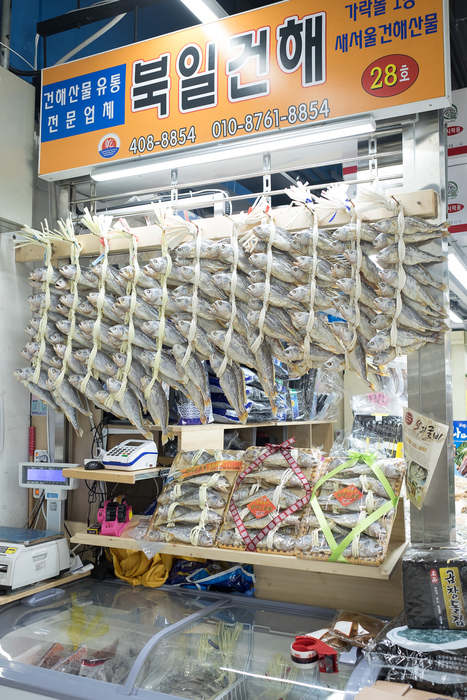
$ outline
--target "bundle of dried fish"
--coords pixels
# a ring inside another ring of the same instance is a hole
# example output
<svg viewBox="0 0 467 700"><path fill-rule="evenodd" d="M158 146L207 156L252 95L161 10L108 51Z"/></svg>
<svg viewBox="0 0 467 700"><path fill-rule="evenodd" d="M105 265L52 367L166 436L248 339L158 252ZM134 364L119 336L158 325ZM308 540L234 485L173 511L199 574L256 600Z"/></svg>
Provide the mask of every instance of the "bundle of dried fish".
<svg viewBox="0 0 467 700"><path fill-rule="evenodd" d="M292 440L281 445L268 448L250 448L243 454L244 469L237 479L229 508L225 515L222 528L217 537L218 547L241 549L251 548L269 552L292 554L294 549L294 541L298 534L301 520L313 486L319 476L321 459L320 451L316 448L306 450L289 448Z"/></svg>
<svg viewBox="0 0 467 700"><path fill-rule="evenodd" d="M213 546L231 493L236 476L242 467L242 451L218 451L201 450L194 452L179 452L174 461L168 476L167 483L159 497L157 507L144 538L148 541L165 542L171 541L202 546Z"/></svg>
<svg viewBox="0 0 467 700"><path fill-rule="evenodd" d="M371 225L361 221L325 231L315 227L293 233L275 225L268 210L259 202L245 221L245 238L238 243L234 229L231 240L215 241L202 240L198 232L193 239L165 249L140 269L130 233L131 264L118 269L108 264L107 258L92 267L79 267L79 255L58 270L50 264L34 269L29 277L34 292L28 300L35 315L27 329L30 340L22 354L35 365L58 368L60 378L51 395L54 407L58 405L58 387L70 373L84 376L76 361L85 364L84 378L76 389L85 395L91 375L111 394L104 399L106 408L120 417L122 413L145 435L148 429L140 413L147 410L153 423L162 427L164 441L170 437L166 396L161 381L186 395L196 406L202 423L208 421L210 397L204 364L208 360L241 423L247 420L245 384L240 364L254 369L275 415L277 393L273 358L287 365L290 376L299 377L313 367L355 370L369 386L377 382L382 368L396 356L442 340L442 334L448 330L442 294L447 288L426 269L443 258L424 251L424 243L448 235L446 224L436 225L411 217L383 219ZM112 221L85 216L83 223L106 241ZM328 323L327 313L331 308L342 317L343 323ZM188 234L194 234L188 223L180 220ZM124 358L115 369L115 353ZM107 385L109 376L114 380L113 389Z"/></svg>
<svg viewBox="0 0 467 700"><path fill-rule="evenodd" d="M386 555L405 470L405 463L403 459L382 458L375 454L354 452L325 459L323 465L325 472L318 484L307 511L301 522L300 534L296 541L296 556L314 559L380 565Z"/></svg>

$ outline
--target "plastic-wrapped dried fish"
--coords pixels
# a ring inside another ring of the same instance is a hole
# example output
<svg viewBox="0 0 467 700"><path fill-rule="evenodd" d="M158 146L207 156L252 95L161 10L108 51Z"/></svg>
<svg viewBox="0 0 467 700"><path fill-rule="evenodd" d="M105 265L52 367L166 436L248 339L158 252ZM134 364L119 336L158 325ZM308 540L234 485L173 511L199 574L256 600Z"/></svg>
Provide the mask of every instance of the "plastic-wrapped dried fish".
<svg viewBox="0 0 467 700"><path fill-rule="evenodd" d="M255 491L250 488L252 487L241 487L233 492L232 499L237 507L244 506L257 500L262 498L266 498L274 504L277 498L277 504L282 510L290 507L300 499L300 496L288 489L283 489L278 492L277 489L262 489Z"/></svg>
<svg viewBox="0 0 467 700"><path fill-rule="evenodd" d="M174 503L170 505L162 505L158 507L157 516L157 520L158 524L183 522L181 523L199 523L201 519L207 524L221 525L222 520L222 516L214 510L209 508L202 510L198 508L191 508Z"/></svg>
<svg viewBox="0 0 467 700"><path fill-rule="evenodd" d="M364 535L362 535L344 549L342 554L345 558L372 559L380 558L383 553L383 546L380 541ZM331 555L331 548L321 531L317 535L311 534L300 537L295 540L295 547L301 552L309 552L314 554ZM336 541L337 545L344 538L340 538Z"/></svg>
<svg viewBox="0 0 467 700"><path fill-rule="evenodd" d="M286 552L292 552L295 547L295 536L284 534L282 530L277 530L272 536L272 543L268 542L267 538L263 538L257 545L257 549L273 549ZM237 529L224 529L217 535L217 543L225 547L241 547L245 548L245 543ZM254 536L254 532L249 532L250 536Z"/></svg>
<svg viewBox="0 0 467 700"><path fill-rule="evenodd" d="M195 544L202 547L206 547L213 546L214 542L212 536L206 528L202 528L197 531L195 536L194 528L177 524L173 526L165 525L161 525L149 532L147 536L149 540L157 542L163 542L178 541L185 544Z"/></svg>
<svg viewBox="0 0 467 700"><path fill-rule="evenodd" d="M159 497L158 502L162 505L169 504L173 502L177 502L181 505L190 506L196 506L203 508L207 506L211 508L224 508L226 504L226 500L217 492L211 489L201 491L193 485L176 483L173 485L169 485Z"/></svg>
<svg viewBox="0 0 467 700"><path fill-rule="evenodd" d="M310 468L318 466L321 460L321 453L319 449L314 447L306 449L291 448L289 452L300 468ZM266 467L276 467L289 468L289 465L282 452L278 451L262 460L261 466ZM265 452L265 447L250 447L245 452L243 458L245 462L249 463L255 460Z"/></svg>

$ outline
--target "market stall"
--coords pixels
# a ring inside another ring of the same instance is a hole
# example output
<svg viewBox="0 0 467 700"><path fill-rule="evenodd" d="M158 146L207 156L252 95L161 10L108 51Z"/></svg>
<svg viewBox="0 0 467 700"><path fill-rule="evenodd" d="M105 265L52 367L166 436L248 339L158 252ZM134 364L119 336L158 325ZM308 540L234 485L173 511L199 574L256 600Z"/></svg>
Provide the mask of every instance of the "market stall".
<svg viewBox="0 0 467 700"><path fill-rule="evenodd" d="M409 466L414 482L409 537L405 527L403 486L407 467L397 449L398 431L370 435L363 411L352 443L334 444L337 411L325 411L343 391L339 371L356 372L364 389L383 394L393 359L408 354L408 407L436 425L452 424L447 307L445 137L441 109L448 104L442 3L432 0L423 38L408 55L382 56L366 48L345 67L349 76L346 97L333 76L350 38L344 22L349 6L363 26L356 4L343 7L332 18L297 0L268 10L255 12L221 21L223 30L243 48L247 34L257 62L239 76L247 60L227 59L211 25L44 71L43 109L52 108L41 124L41 176L58 183L61 220L38 231L25 227L18 238L17 263L46 260L31 276L32 339L24 351L32 366L17 372L17 380L69 421L66 449L72 462L94 457L87 419L99 423L102 411L114 417L107 435L107 450L128 439L153 439L164 462L140 472L71 469L73 477L98 484L70 495L71 520L83 520L89 494L104 494L107 484L153 484L163 466L167 480L159 484L152 516L132 519L118 536L77 529L72 543L146 553L147 558L169 555L254 565L257 598L392 617L402 610L401 561L409 539L414 543L449 542L455 537L452 434L443 436L437 461ZM276 623L266 604L245 623L248 605L229 617L229 634L238 632L240 669L233 671L211 633L217 615L195 613L172 642L172 628L143 640L134 666L125 670L124 692L152 698L152 691L197 697L193 687L167 690L176 679L148 654L156 642L170 662L180 647L203 639L221 653L225 677L212 679L212 697L269 697L270 686L250 687L248 677L284 676L283 658L268 666L284 627L289 638L310 632L287 621ZM67 119L52 97L74 80L82 92L90 76L101 89L95 108L108 120L90 128L84 111L64 165L62 155ZM291 180L290 172L330 171L339 163L356 175L348 182ZM326 395L323 405L301 411L294 382L313 373L313 396ZM176 56L180 103L168 93L168 55ZM274 69L262 67L271 25L277 41ZM410 2L386 13L389 22L410 21ZM265 628L274 638L266 659L255 659ZM344 694L352 670L321 692ZM240 449L226 445L226 429L235 427ZM115 96L115 112L104 106L104 86ZM174 390L178 399L179 425L170 418ZM150 120L157 111L157 121L172 128L159 134ZM131 114L125 119L125 92L130 83ZM249 182L245 192L224 185ZM196 659L187 660L187 676L192 675ZM261 112L254 112L253 99L261 96ZM377 662L368 673L368 680L378 677ZM217 59L226 61L226 76L217 67ZM205 70L201 71L202 45L206 47ZM288 186L273 187L281 175ZM202 102L192 86L204 89ZM324 50L332 35L333 51Z"/></svg>

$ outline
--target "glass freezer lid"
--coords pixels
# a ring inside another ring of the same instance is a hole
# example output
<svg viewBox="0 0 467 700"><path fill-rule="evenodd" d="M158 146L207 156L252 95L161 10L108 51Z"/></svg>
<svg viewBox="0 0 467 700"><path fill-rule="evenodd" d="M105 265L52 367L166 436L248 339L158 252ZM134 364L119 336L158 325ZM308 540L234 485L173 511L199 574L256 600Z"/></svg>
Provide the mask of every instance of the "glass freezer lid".
<svg viewBox="0 0 467 700"><path fill-rule="evenodd" d="M143 697L150 697L151 691L193 700L212 700L216 698L227 700L293 700L343 700L347 683L355 666L340 663L338 674L324 674L295 668L291 663L290 648L295 636L313 632L328 626L334 617L334 611L314 610L298 613L273 605L269 606L262 604L227 605L176 631L167 633L152 649L141 668L135 684Z"/></svg>
<svg viewBox="0 0 467 700"><path fill-rule="evenodd" d="M0 614L0 664L4 665L13 662L96 679L116 684L124 683L138 655L146 644L159 632L212 604L219 598L206 594L187 596L180 592L128 586L120 583L114 584L84 579L66 587L66 595L55 602L32 608L20 603L10 610Z"/></svg>

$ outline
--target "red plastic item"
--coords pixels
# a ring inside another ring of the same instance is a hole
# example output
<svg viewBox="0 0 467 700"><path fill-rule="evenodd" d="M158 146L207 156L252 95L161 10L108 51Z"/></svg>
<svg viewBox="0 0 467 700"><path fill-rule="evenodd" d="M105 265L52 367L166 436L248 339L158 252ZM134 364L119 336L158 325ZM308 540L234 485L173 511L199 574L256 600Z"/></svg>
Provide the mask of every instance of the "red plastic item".
<svg viewBox="0 0 467 700"><path fill-rule="evenodd" d="M303 636L297 636L292 644L292 658L296 663L298 658L307 653L312 655L312 652L317 652L318 656L320 673L338 673L337 651L323 642L309 635ZM294 652L297 652L297 657L293 657Z"/></svg>
<svg viewBox="0 0 467 700"><path fill-rule="evenodd" d="M35 446L36 431L35 427L31 426L30 428L29 426L29 445L28 449L29 459L31 462L34 458Z"/></svg>

